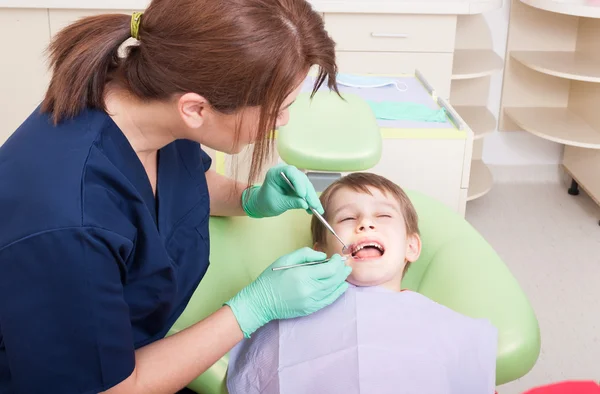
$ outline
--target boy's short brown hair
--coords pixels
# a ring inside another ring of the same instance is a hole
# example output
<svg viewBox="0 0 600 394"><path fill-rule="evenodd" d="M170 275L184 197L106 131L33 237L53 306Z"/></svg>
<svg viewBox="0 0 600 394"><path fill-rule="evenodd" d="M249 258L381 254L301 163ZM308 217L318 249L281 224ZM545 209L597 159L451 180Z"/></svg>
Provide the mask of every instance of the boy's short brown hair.
<svg viewBox="0 0 600 394"><path fill-rule="evenodd" d="M333 183L326 188L320 196L320 200L325 211L324 217L327 219L327 215L331 198L337 191L344 188L348 188L357 192L371 194L369 187L376 189L395 198L399 204L405 221L407 235L419 235L418 220L418 215L412 203L404 191L396 184L384 177L373 173L363 172L356 172L343 177ZM313 244L322 244L325 242L327 230L317 218L313 216L311 222L311 229Z"/></svg>

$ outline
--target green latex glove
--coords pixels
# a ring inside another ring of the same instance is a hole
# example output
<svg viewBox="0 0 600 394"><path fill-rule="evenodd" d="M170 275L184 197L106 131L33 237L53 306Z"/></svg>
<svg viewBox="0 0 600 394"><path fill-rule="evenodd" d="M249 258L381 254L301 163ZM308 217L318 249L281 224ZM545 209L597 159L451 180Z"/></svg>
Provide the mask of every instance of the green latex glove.
<svg viewBox="0 0 600 394"><path fill-rule="evenodd" d="M274 271L273 267L284 266L326 259L325 254L306 247L295 251L278 259L269 267L253 282L243 289L239 293L226 303L232 310L246 338L259 328L273 320L287 319L311 314L329 305L339 298L349 286L345 281L352 269L346 266L340 255L334 255L329 262L317 265Z"/></svg>
<svg viewBox="0 0 600 394"><path fill-rule="evenodd" d="M303 173L295 167L290 165L279 165L272 168L267 172L264 183L260 186L254 186L245 190L242 196L242 206L247 215L253 218L259 218L277 216L291 209L306 209L310 214L309 205L323 215L324 211L313 185L304 173ZM284 172L296 189L297 194L293 192L289 186L281 176L280 172ZM301 197L305 197L306 201Z"/></svg>

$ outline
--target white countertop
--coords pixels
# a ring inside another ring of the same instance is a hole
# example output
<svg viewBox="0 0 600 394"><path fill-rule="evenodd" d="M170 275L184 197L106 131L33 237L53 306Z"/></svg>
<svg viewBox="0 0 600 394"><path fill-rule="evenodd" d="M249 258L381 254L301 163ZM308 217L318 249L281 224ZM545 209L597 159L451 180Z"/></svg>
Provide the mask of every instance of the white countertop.
<svg viewBox="0 0 600 394"><path fill-rule="evenodd" d="M318 12L347 13L391 13L414 14L477 14L500 8L504 0L308 0ZM57 9L100 9L123 10L142 10L149 4L149 0L0 0L0 8L34 8Z"/></svg>
<svg viewBox="0 0 600 394"><path fill-rule="evenodd" d="M533 7L556 13L593 18L600 18L600 1L582 0L520 0L524 3Z"/></svg>

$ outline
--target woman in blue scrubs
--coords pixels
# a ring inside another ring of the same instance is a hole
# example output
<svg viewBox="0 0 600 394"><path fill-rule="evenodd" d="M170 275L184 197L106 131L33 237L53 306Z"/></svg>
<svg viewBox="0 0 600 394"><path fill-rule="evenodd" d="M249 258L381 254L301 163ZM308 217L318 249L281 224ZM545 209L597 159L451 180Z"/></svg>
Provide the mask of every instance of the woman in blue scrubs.
<svg viewBox="0 0 600 394"><path fill-rule="evenodd" d="M208 215L248 215L256 218L278 215L289 209L308 209L308 205L282 183L278 173L283 170L312 207L323 210L308 179L294 167L284 166L269 170L261 187L238 183L215 173L202 146L233 154L254 143L251 175L255 178L271 146L270 130L287 122L288 111L310 66L320 66L319 86L327 77L330 88L335 88L334 44L324 29L320 16L304 0L154 0L143 15L102 15L82 19L57 34L50 47L52 78L43 102L0 149L0 393L173 393L182 389L240 341L269 321L311 314L333 302L345 291L348 269L338 257L328 264L276 272L269 268L210 317L165 340L165 333L181 314L209 265ZM325 256L306 247L276 260L272 266L318 260ZM136 39L126 51L118 50L129 37Z"/></svg>

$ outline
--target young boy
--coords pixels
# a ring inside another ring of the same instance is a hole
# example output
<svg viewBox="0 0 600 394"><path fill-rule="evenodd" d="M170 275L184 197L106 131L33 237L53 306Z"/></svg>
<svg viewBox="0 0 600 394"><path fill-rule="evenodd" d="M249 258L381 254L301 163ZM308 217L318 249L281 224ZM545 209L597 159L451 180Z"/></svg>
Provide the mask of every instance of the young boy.
<svg viewBox="0 0 600 394"><path fill-rule="evenodd" d="M383 177L369 173L353 173L333 183L320 195L326 218L338 234L352 250L345 263L353 268L348 280L350 288L332 305L306 317L272 322L257 331L252 338L242 342L231 351L227 381L229 393L294 394L308 393L315 394L392 394L493 394L495 385L496 331L487 321L468 318L438 304L415 292L401 291L401 281L410 264L418 259L421 249L417 214L411 202L401 188ZM311 224L314 247L330 256L341 253L342 245L314 217Z"/></svg>
<svg viewBox="0 0 600 394"><path fill-rule="evenodd" d="M380 286L389 290L399 292L401 288L401 280L411 263L417 260L421 251L421 243L418 226L418 216L412 203L401 188L384 177L370 173L352 173L334 183L323 192L320 198L328 221L339 235L351 249L352 254L345 263L353 268L347 282L356 286ZM329 256L342 253L342 245L322 224L317 218L312 217L311 227L314 249L325 252Z"/></svg>

